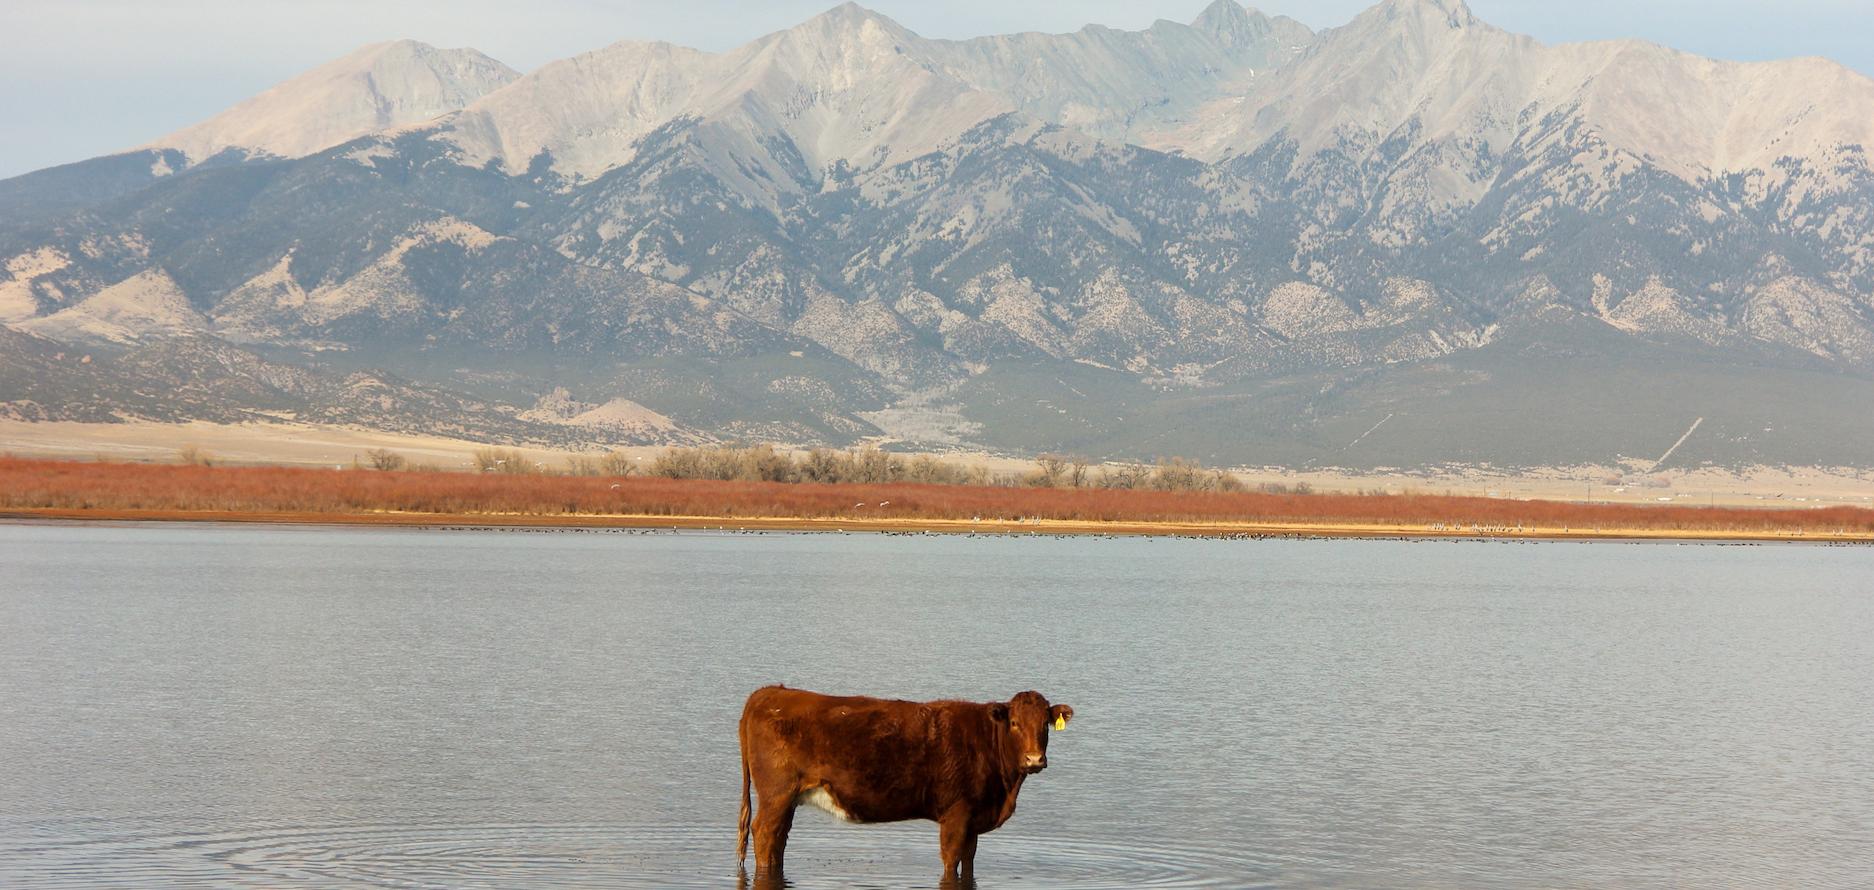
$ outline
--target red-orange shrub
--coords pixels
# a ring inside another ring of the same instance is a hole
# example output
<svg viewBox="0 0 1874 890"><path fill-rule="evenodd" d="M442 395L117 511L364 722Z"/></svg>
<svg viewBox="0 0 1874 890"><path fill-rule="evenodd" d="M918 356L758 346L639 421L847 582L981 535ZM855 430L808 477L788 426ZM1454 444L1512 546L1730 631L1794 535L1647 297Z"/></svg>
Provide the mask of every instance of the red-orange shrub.
<svg viewBox="0 0 1874 890"><path fill-rule="evenodd" d="M1874 511L1849 507L1797 510L1593 504L1424 495L1300 495L1247 492L1175 492L1142 490L1022 488L904 483L838 484L682 480L651 477L566 476L100 463L0 458L0 508L354 514L390 511L439 514L618 515L1009 520L1027 518L1115 522L1131 521L1348 523L1413 526L1441 523L1466 531L1474 527L1760 531L1837 530L1874 533Z"/></svg>

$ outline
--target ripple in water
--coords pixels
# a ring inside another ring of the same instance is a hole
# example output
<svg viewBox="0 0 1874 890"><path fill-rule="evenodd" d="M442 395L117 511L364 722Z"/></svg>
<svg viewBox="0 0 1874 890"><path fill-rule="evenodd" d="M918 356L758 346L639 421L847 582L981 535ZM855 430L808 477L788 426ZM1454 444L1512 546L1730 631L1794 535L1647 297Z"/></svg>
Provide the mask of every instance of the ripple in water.
<svg viewBox="0 0 1874 890"><path fill-rule="evenodd" d="M8 884L50 888L118 886L279 886L283 884L436 888L531 886L718 887L737 883L732 827L624 824L493 824L485 825L353 825L159 836L118 835L90 840L0 845L0 877ZM990 835L979 855L977 880L986 885L1006 880L1027 886L1200 888L1269 884L1274 868L1223 852L1145 843ZM790 887L933 885L938 871L935 832L799 827L789 857Z"/></svg>

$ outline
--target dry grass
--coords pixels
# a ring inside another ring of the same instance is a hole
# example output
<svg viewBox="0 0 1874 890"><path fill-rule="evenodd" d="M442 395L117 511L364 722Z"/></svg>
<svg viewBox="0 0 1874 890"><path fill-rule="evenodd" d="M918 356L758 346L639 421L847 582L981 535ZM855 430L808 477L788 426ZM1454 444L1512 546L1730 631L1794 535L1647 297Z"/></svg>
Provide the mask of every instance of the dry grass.
<svg viewBox="0 0 1874 890"><path fill-rule="evenodd" d="M458 515L594 516L613 515L970 520L1046 519L1079 522L1165 522L1349 524L1422 528L1442 524L1449 530L1521 528L1683 531L1874 533L1874 511L1848 507L1819 510L1781 510L1588 504L1421 495L1300 495L1253 492L1175 492L1111 489L1060 489L906 483L842 484L722 481L636 477L399 471L106 463L0 458L0 508L96 511L144 511L351 515L390 511Z"/></svg>

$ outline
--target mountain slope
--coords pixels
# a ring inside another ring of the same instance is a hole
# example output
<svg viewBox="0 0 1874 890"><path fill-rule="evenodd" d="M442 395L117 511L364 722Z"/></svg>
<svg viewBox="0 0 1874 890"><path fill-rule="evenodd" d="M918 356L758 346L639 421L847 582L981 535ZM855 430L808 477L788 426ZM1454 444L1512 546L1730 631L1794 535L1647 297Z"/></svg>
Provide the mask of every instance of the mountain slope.
<svg viewBox="0 0 1874 890"><path fill-rule="evenodd" d="M1676 460L1873 463L1859 407L1874 389L1874 82L1822 61L1726 64L1629 41L1549 47L1480 22L1459 0L1386 0L1343 26L1319 33L1218 0L1188 24L932 41L852 4L721 54L631 42L548 65L424 120L399 122L327 148L184 158L180 149L96 161L0 185L1 322L97 357L83 374L146 381L221 349L330 380L357 373L415 391L357 422L482 424L488 437L757 438L799 443L860 441L1309 464L1630 462L1705 417ZM304 88L235 116L277 123L302 114ZM41 362L0 381L0 394L60 392L31 377L63 366ZM227 410L280 410L282 396L231 386ZM92 168L103 184L83 199L59 195Z"/></svg>

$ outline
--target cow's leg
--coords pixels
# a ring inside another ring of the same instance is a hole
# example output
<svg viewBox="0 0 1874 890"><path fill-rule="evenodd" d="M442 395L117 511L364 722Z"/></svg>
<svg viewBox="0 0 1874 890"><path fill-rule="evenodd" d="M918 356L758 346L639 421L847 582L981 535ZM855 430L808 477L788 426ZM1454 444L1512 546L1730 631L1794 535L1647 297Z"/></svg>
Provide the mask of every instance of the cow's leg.
<svg viewBox="0 0 1874 890"><path fill-rule="evenodd" d="M738 890L788 890L789 884L780 872L756 872L751 878L745 870L738 870L737 886Z"/></svg>
<svg viewBox="0 0 1874 890"><path fill-rule="evenodd" d="M796 795L790 788L785 790L778 788L771 793L764 789L754 821L756 873L770 872L777 874L782 870L785 849L796 806Z"/></svg>
<svg viewBox="0 0 1874 890"><path fill-rule="evenodd" d="M777 818L772 848L773 862L773 870L778 874L782 867L786 847L797 806L791 799L781 810Z"/></svg>
<svg viewBox="0 0 1874 890"><path fill-rule="evenodd" d="M978 840L980 835L973 831L968 833L965 841L960 865L962 876L966 879L973 877L973 864L976 853Z"/></svg>
<svg viewBox="0 0 1874 890"><path fill-rule="evenodd" d="M973 854L974 841L969 827L970 815L967 809L960 806L949 811L939 820L940 836L940 847L945 877L954 877L958 873L959 865L966 861L967 856Z"/></svg>

